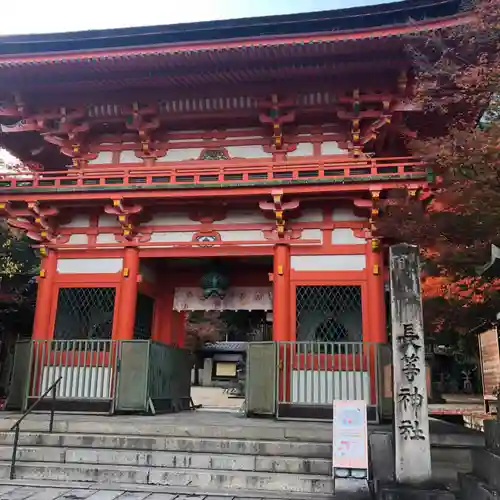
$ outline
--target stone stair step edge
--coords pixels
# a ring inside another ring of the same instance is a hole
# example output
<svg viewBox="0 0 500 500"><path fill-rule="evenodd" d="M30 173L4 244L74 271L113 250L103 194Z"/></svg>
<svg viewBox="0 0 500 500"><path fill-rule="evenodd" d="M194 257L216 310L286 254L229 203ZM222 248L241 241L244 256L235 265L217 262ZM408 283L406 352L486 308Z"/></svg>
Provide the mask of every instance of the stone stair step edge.
<svg viewBox="0 0 500 500"><path fill-rule="evenodd" d="M291 440L298 441L328 442L331 435L331 429L318 429L315 425L310 428L291 429L284 426L275 427L257 426L250 426L246 425L238 426L205 425L182 426L170 424L142 424L90 422L59 422L55 421L54 430L59 433L101 434L159 436L164 437L209 437L230 438L261 439L281 441ZM21 431L45 433L48 429L48 422L28 422L24 421ZM14 421L8 423L0 419L0 432L10 432L10 428Z"/></svg>
<svg viewBox="0 0 500 500"><path fill-rule="evenodd" d="M199 470L238 470L290 474L330 475L332 459L320 458L259 455L231 454L227 453L214 454L207 452L183 452L157 451L99 448L73 448L25 446L18 447L17 462L27 464L34 462L39 463L47 462L95 466L106 466L121 465L139 467ZM12 454L12 447L0 446L0 460L8 461ZM234 462L237 468L228 468L227 462ZM191 458L193 465L186 465ZM126 459L120 461L120 455ZM125 457L132 457L128 461ZM168 461L174 462L169 465Z"/></svg>
<svg viewBox="0 0 500 500"><path fill-rule="evenodd" d="M333 477L324 475L312 474L291 474L276 472L227 470L223 469L214 471L203 469L175 468L146 466L126 465L116 465L94 464L92 469L108 469L126 472L131 471L138 471L142 472L147 468L162 472L170 472L178 474L187 473L185 474L202 473L212 473L215 475L227 475L238 474L252 476L258 476L263 478L270 477L283 476L283 480L289 480L289 476L292 475L302 480L321 481L330 481ZM74 469L84 469L87 464L47 462L17 462L16 467L50 468L59 469L64 468L69 470ZM11 461L0 461L0 470L10 467Z"/></svg>
<svg viewBox="0 0 500 500"><path fill-rule="evenodd" d="M19 441L18 447L45 447L83 449L89 449L96 448L113 450L120 449L139 451L153 451L199 453L210 453L215 455L226 454L272 456L279 456L297 458L320 458L327 459L332 457L332 444L304 443L288 443L256 441L182 439L175 440L159 438L152 439L132 438L128 439L104 437L90 440L78 435L52 435L48 434L42 438L35 434L25 434ZM3 439L0 435L0 447L12 447L13 439Z"/></svg>
<svg viewBox="0 0 500 500"><path fill-rule="evenodd" d="M316 440L294 439L290 438L282 439L274 439L254 437L210 436L182 435L156 434L142 434L108 433L94 432L90 433L57 431L51 433L46 430L42 431L25 429L20 431L20 436L35 436L43 438L44 436L71 437L85 439L100 439L107 438L111 439L146 440L160 439L171 440L181 440L200 441L200 439L206 440L212 442L228 441L241 443L256 443L266 445L277 444L327 446L332 447L331 438L331 434L328 439ZM461 449L480 448L484 448L484 442L474 436L464 442L462 435L458 434L455 436L451 435L444 439L440 436L435 436L431 435L431 447L438 449L461 450ZM14 434L12 431L0 430L0 443L2 438L6 444L12 443ZM459 444L455 439L462 438L462 442Z"/></svg>
<svg viewBox="0 0 500 500"><path fill-rule="evenodd" d="M190 487L196 492L203 489L218 491L238 491L243 489L264 492L281 492L281 496L287 495L291 492L315 495L333 494L333 482L331 478L297 475L270 474L254 472L236 471L211 471L176 469L151 469L116 466L112 467L77 467L64 464L18 464L15 470L15 477L22 480L36 479L34 480L48 479L60 481L71 481L109 483L133 483L149 485L162 485L177 491L180 487ZM0 476L6 479L9 474L9 467L0 467Z"/></svg>
<svg viewBox="0 0 500 500"><path fill-rule="evenodd" d="M222 441L227 442L269 444L310 445L319 446L328 446L332 447L331 436L328 440L320 441L313 441L286 439L287 440L251 438L212 436L205 437L201 436L179 435L180 436L160 435L158 434L154 435L138 434L103 433L57 432L21 430L20 435L20 439L24 436L30 436L43 438L47 436L68 437L87 439L91 438L96 439L101 439L105 438L114 439L143 440L179 440L200 441L200 439L212 442L218 442ZM14 432L0 431L0 440L4 439L10 443L14 440Z"/></svg>
<svg viewBox="0 0 500 500"><path fill-rule="evenodd" d="M174 488L162 485L154 485L130 483L98 483L67 481L39 480L21 479L23 480L4 480L0 478L0 486L11 486L45 488L56 488L76 490L78 489L87 490L123 491L130 492L161 493L184 495L211 496L233 498L243 498L245 499L254 498L259 500L264 498L275 500L331 500L331 494L327 494L323 495L317 494L300 493L288 492L285 499L279 492L258 490L259 491L242 489L238 490L225 491L215 490L203 490L186 487L176 487Z"/></svg>
<svg viewBox="0 0 500 500"><path fill-rule="evenodd" d="M111 453L120 454L153 455L174 456L183 458L193 456L211 457L215 455L219 457L223 457L227 459L237 459L243 457L258 460L268 460L272 458L277 461L285 460L324 463L332 464L331 455L325 456L274 455L239 453L226 452L222 449L218 454L211 451L189 451L161 449L150 449L99 447L61 446L56 446L33 444L21 444L17 446L19 452L46 452L49 454L67 454L67 452ZM457 463L457 460L452 460L453 457L446 457L441 454L436 454L438 455L432 458L433 463L458 468L461 466L469 468L470 462L468 459L465 463ZM0 444L0 457L11 456L12 452L12 445L4 445ZM26 461L30 461L18 456L17 460ZM154 466L154 464L133 464L136 465L147 465ZM81 463L79 462L69 461L72 463ZM101 464L105 464L105 462L97 462ZM83 463L94 463L92 462L80 462Z"/></svg>

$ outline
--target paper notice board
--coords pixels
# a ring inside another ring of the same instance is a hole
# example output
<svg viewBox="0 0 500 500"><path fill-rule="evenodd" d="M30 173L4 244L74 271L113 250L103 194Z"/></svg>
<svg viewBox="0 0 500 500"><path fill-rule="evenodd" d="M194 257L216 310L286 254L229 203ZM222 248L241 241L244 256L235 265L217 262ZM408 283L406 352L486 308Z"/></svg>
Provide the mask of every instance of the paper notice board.
<svg viewBox="0 0 500 500"><path fill-rule="evenodd" d="M364 470L368 471L367 414L366 401L334 401L333 406L333 455L332 460L334 473L336 469L351 470Z"/></svg>

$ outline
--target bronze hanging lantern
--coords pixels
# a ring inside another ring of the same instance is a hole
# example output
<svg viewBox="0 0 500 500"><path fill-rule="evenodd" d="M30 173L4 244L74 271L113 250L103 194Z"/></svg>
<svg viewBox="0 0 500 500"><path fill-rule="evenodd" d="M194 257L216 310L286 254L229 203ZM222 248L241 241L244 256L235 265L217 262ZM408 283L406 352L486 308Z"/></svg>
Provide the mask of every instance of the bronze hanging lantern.
<svg viewBox="0 0 500 500"><path fill-rule="evenodd" d="M229 287L229 281L226 276L216 271L212 271L207 273L202 277L201 282L201 287L203 291L203 297L207 299L214 296L219 298L223 300L225 296Z"/></svg>

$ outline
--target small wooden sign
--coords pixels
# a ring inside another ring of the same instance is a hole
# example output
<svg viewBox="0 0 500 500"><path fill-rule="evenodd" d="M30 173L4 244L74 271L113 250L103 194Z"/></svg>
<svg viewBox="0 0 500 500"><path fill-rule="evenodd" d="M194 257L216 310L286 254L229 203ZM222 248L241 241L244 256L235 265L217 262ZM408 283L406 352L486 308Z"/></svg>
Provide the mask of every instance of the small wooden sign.
<svg viewBox="0 0 500 500"><path fill-rule="evenodd" d="M481 365L484 400L492 400L497 398L495 392L500 386L500 348L497 328L496 327L484 332L479 335L479 349Z"/></svg>

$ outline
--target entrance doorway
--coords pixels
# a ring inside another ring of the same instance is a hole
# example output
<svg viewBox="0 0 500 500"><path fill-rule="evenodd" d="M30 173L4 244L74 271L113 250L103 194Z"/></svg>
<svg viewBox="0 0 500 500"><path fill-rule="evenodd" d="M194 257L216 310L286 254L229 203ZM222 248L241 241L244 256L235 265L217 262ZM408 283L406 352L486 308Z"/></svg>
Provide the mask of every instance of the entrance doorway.
<svg viewBox="0 0 500 500"><path fill-rule="evenodd" d="M168 320L166 312L169 307L173 316L182 315L182 346L191 352L193 361L191 384L191 392L194 403L208 409L227 410L238 410L244 405L246 374L246 355L248 342L272 341L272 285L269 279L273 264L271 256L255 257L231 257L212 259L148 259L145 263L149 270L145 275L154 276L156 281L170 288L171 302L159 306L161 316ZM179 332L172 330L170 338L179 338ZM179 322L174 320L174 330L180 327Z"/></svg>

